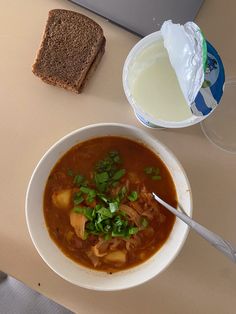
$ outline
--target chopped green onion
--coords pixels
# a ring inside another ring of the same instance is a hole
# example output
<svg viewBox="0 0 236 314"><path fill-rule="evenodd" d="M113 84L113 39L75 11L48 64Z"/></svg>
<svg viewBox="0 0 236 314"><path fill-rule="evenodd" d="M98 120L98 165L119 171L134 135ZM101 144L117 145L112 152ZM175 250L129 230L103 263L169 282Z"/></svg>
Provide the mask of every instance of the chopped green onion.
<svg viewBox="0 0 236 314"><path fill-rule="evenodd" d="M95 224L96 230L102 233L104 233L103 224L101 222L97 221L95 221Z"/></svg>
<svg viewBox="0 0 236 314"><path fill-rule="evenodd" d="M151 177L153 181L154 180L161 180L162 179L160 175L155 175Z"/></svg>
<svg viewBox="0 0 236 314"><path fill-rule="evenodd" d="M94 189L91 189L87 187L83 187L83 185L80 189L80 191L84 193L85 194L87 194L87 201L90 203L92 203L94 200L97 193Z"/></svg>
<svg viewBox="0 0 236 314"><path fill-rule="evenodd" d="M120 209L119 214L122 215L124 217L128 216L127 215L125 211L121 210Z"/></svg>
<svg viewBox="0 0 236 314"><path fill-rule="evenodd" d="M103 207L101 207L98 211L97 209L97 213L99 213L101 221L102 220L107 219L107 218L111 218L113 216L111 211L107 208Z"/></svg>
<svg viewBox="0 0 236 314"><path fill-rule="evenodd" d="M120 163L121 161L120 156L117 155L113 157L113 161L116 163Z"/></svg>
<svg viewBox="0 0 236 314"><path fill-rule="evenodd" d="M109 208L111 213L113 213L117 211L119 206L118 202L111 202L113 203L109 203Z"/></svg>
<svg viewBox="0 0 236 314"><path fill-rule="evenodd" d="M129 233L129 235L133 235L137 233L139 230L139 228L137 227L130 227L128 231Z"/></svg>
<svg viewBox="0 0 236 314"><path fill-rule="evenodd" d="M106 224L104 228L104 232L107 233L112 230L110 229L112 228L110 224Z"/></svg>
<svg viewBox="0 0 236 314"><path fill-rule="evenodd" d="M112 178L113 181L118 181L119 180L125 175L126 171L125 169L121 169L116 172L115 173Z"/></svg>
<svg viewBox="0 0 236 314"><path fill-rule="evenodd" d="M90 231L91 234L95 235L99 235L101 233L98 231Z"/></svg>
<svg viewBox="0 0 236 314"><path fill-rule="evenodd" d="M153 169L155 168L152 167L146 167L144 170L145 173L148 174L152 174L153 173Z"/></svg>
<svg viewBox="0 0 236 314"><path fill-rule="evenodd" d="M149 224L148 221L146 218L142 217L141 220L141 226L144 230Z"/></svg>
<svg viewBox="0 0 236 314"><path fill-rule="evenodd" d="M93 219L95 218L96 214L96 205L94 209L93 207L92 214L91 215Z"/></svg>
<svg viewBox="0 0 236 314"><path fill-rule="evenodd" d="M108 233L104 235L104 240L108 241L109 240L111 239L111 234L108 234Z"/></svg>
<svg viewBox="0 0 236 314"><path fill-rule="evenodd" d="M74 205L73 211L77 213L82 214L88 219L85 226L85 240L90 234L102 236L105 240L109 240L112 237L123 237L128 238L135 234L148 226L148 219L141 217L141 225L139 228L133 225L128 218L127 214L123 211L119 209L121 203L128 200L132 202L136 201L139 196L137 191L132 191L128 193L126 186L121 187L114 197L112 188L120 184L119 181L127 172L124 168L119 169L118 166L121 162L121 158L117 151L110 151L104 159L98 162L95 167L92 183L88 185L88 182L84 176L80 174L74 175L72 171L68 171L68 175L74 176L74 184L79 187L79 192L74 193L73 199ZM158 180L161 178L159 169L152 167L146 167L144 172L154 180ZM82 205L84 201L92 204L87 207ZM93 201L96 200L96 204L92 206Z"/></svg>
<svg viewBox="0 0 236 314"><path fill-rule="evenodd" d="M127 191L127 188L124 186L119 190L118 195L119 201L123 200L126 195Z"/></svg>
<svg viewBox="0 0 236 314"><path fill-rule="evenodd" d="M109 200L105 195L101 193L97 193L97 195L103 202L108 203L109 201Z"/></svg>
<svg viewBox="0 0 236 314"><path fill-rule="evenodd" d="M111 159L116 163L120 163L121 161L119 154L117 151L110 151L112 152L108 152L110 153L108 154Z"/></svg>
<svg viewBox="0 0 236 314"><path fill-rule="evenodd" d="M75 176L74 179L73 183L77 186L81 187L80 186L85 182L85 177L79 174Z"/></svg>
<svg viewBox="0 0 236 314"><path fill-rule="evenodd" d="M70 169L67 170L67 175L70 176L74 176L73 171Z"/></svg>
<svg viewBox="0 0 236 314"><path fill-rule="evenodd" d="M98 211L101 207L102 209L102 205L101 204L97 204L94 209L96 211Z"/></svg>
<svg viewBox="0 0 236 314"><path fill-rule="evenodd" d="M114 231L113 230L111 234L113 238L114 237L126 237L127 236L126 232L122 231L123 232Z"/></svg>
<svg viewBox="0 0 236 314"><path fill-rule="evenodd" d="M95 199L95 197L88 196L86 200L88 203L92 203Z"/></svg>
<svg viewBox="0 0 236 314"><path fill-rule="evenodd" d="M114 181L113 183L112 181L112 187L116 187L118 185L118 181Z"/></svg>
<svg viewBox="0 0 236 314"><path fill-rule="evenodd" d="M144 172L148 175L150 175L153 180L161 180L160 171L160 169L159 168L151 167L146 167L144 170Z"/></svg>
<svg viewBox="0 0 236 314"><path fill-rule="evenodd" d="M100 173L95 173L94 178L97 189L101 192L102 192L106 191L109 178L109 176L107 172L104 172Z"/></svg>
<svg viewBox="0 0 236 314"><path fill-rule="evenodd" d="M111 175L115 172L116 168L116 164L120 163L121 161L119 154L115 151L110 151L105 158L97 163L96 167L96 171L100 172L109 172L110 176Z"/></svg>
<svg viewBox="0 0 236 314"><path fill-rule="evenodd" d="M86 194L92 194L96 195L96 191L87 187L82 186L80 189L80 191Z"/></svg>
<svg viewBox="0 0 236 314"><path fill-rule="evenodd" d="M85 217L89 220L92 220L93 218L93 209L92 209L88 207L87 206L84 213Z"/></svg>
<svg viewBox="0 0 236 314"><path fill-rule="evenodd" d="M82 214L89 220L93 220L93 215L92 217L93 209L88 207L84 207L76 206L78 207L74 207L73 210L74 212Z"/></svg>
<svg viewBox="0 0 236 314"><path fill-rule="evenodd" d="M95 229L96 229L93 221L91 221L86 224L86 229L91 232L91 231L95 231Z"/></svg>
<svg viewBox="0 0 236 314"><path fill-rule="evenodd" d="M137 191L132 191L130 195L129 194L128 198L132 203L132 201L136 201L138 199L138 195Z"/></svg>
<svg viewBox="0 0 236 314"><path fill-rule="evenodd" d="M116 216L114 220L114 225L117 227L121 227L123 225L123 221L120 216Z"/></svg>
<svg viewBox="0 0 236 314"><path fill-rule="evenodd" d="M104 183L100 183L96 185L98 190L101 192L105 192L107 189L107 184L105 181Z"/></svg>
<svg viewBox="0 0 236 314"><path fill-rule="evenodd" d="M104 172L100 173L96 173L96 182L101 183L107 182L109 178L109 176L107 172Z"/></svg>
<svg viewBox="0 0 236 314"><path fill-rule="evenodd" d="M82 195L81 194L83 193L79 192L76 192L74 195L73 201L75 205L78 205L84 201L84 199Z"/></svg>

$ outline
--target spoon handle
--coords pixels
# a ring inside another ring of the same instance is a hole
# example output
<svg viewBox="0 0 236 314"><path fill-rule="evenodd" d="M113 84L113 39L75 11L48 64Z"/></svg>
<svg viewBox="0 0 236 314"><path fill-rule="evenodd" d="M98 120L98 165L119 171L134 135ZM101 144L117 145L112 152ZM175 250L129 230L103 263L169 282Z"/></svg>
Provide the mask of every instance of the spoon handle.
<svg viewBox="0 0 236 314"><path fill-rule="evenodd" d="M195 221L185 214L179 211L165 202L154 193L152 193L156 201L157 201L165 207L175 215L183 221L193 229L201 236L206 240L209 242L216 248L222 252L227 256L234 262L236 262L236 249L232 246L230 242L225 240L221 237L203 226Z"/></svg>

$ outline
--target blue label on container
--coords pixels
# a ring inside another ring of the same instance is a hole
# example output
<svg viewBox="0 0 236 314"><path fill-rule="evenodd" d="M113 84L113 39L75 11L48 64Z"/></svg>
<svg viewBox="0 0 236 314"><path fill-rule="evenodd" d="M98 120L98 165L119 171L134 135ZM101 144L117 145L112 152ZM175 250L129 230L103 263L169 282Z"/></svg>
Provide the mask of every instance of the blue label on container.
<svg viewBox="0 0 236 314"><path fill-rule="evenodd" d="M139 121L144 125L151 128L161 128L151 122L147 120L135 111L135 114Z"/></svg>
<svg viewBox="0 0 236 314"><path fill-rule="evenodd" d="M217 52L211 44L207 41L207 65L205 73L204 80L203 84L195 99L195 102L191 105L191 109L194 115L201 116L209 114L219 103L223 94L223 89L225 78L224 67L220 57Z"/></svg>

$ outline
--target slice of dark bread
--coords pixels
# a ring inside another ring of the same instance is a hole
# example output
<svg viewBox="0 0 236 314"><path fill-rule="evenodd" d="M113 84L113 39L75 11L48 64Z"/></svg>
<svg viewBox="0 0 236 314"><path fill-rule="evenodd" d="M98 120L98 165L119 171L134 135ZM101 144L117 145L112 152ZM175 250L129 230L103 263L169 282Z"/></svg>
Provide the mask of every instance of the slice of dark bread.
<svg viewBox="0 0 236 314"><path fill-rule="evenodd" d="M80 84L80 88L79 92L81 92L86 85L90 78L93 74L97 67L105 51L105 45L106 41L104 36L104 40L101 47L96 56L96 57L92 63L88 71L87 72L85 77L81 85Z"/></svg>
<svg viewBox="0 0 236 314"><path fill-rule="evenodd" d="M93 20L79 13L60 9L50 10L42 42L32 69L33 73L38 76L44 81L50 84L62 87L75 92L80 93L87 81L94 71L100 60L105 50L105 39L102 28Z"/></svg>

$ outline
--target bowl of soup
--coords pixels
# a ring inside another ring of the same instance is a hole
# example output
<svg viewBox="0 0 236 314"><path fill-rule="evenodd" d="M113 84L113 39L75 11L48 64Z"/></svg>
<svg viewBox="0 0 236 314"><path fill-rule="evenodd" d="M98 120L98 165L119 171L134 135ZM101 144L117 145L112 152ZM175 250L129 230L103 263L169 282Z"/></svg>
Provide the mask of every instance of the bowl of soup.
<svg viewBox="0 0 236 314"><path fill-rule="evenodd" d="M177 209L179 203L188 215L192 216L192 203L190 186L184 170L172 152L156 138L144 131L132 126L112 123L90 125L74 131L61 139L52 146L40 160L33 173L28 186L25 205L27 226L32 240L38 252L48 266L64 279L81 287L96 290L106 291L119 290L133 287L143 283L159 274L173 261L180 251L188 234L188 227L152 198L152 191Z"/></svg>

